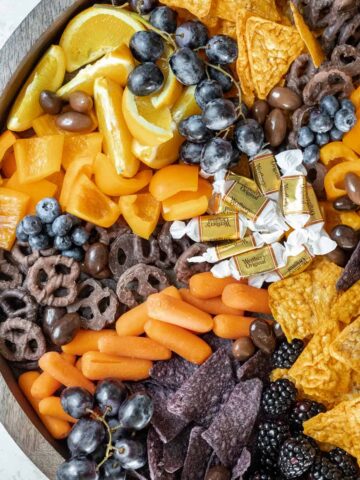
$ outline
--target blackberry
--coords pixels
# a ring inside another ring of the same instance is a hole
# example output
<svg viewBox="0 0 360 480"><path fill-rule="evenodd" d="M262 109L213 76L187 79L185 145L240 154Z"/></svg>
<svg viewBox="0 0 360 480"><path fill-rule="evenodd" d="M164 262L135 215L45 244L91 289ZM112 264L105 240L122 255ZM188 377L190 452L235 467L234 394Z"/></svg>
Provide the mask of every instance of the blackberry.
<svg viewBox="0 0 360 480"><path fill-rule="evenodd" d="M290 438L284 442L281 448L278 463L281 472L285 477L287 479L294 479L301 476L310 469L314 462L316 451L309 441L303 438Z"/></svg>
<svg viewBox="0 0 360 480"><path fill-rule="evenodd" d="M258 428L258 432L256 441L256 445L259 462L262 466L268 469L276 469L280 448L284 441L290 437L290 430L288 425L281 421L277 420L274 421L268 420L261 423Z"/></svg>
<svg viewBox="0 0 360 480"><path fill-rule="evenodd" d="M342 449L340 448L335 448L329 452L327 456L332 463L336 465L342 472L345 476L345 480L358 480L360 477L360 470L357 463L356 459Z"/></svg>
<svg viewBox="0 0 360 480"><path fill-rule="evenodd" d="M264 471L256 471L248 477L248 480L273 480L276 478L272 475Z"/></svg>
<svg viewBox="0 0 360 480"><path fill-rule="evenodd" d="M343 476L341 470L327 458L324 455L320 454L316 456L313 466L310 471L309 480L343 480Z"/></svg>
<svg viewBox="0 0 360 480"><path fill-rule="evenodd" d="M279 416L287 414L290 410L296 398L297 390L292 382L287 379L280 379L269 384L269 385L264 391L262 398L262 408L265 413L271 416Z"/></svg>
<svg viewBox="0 0 360 480"><path fill-rule="evenodd" d="M286 340L282 341L272 355L272 362L273 368L280 368L289 369L295 362L303 350L304 346L303 340L295 339L289 344Z"/></svg>
<svg viewBox="0 0 360 480"><path fill-rule="evenodd" d="M303 432L303 422L304 422L317 415L326 411L325 405L314 401L308 400L303 400L301 401L297 401L290 414L290 425L294 432Z"/></svg>

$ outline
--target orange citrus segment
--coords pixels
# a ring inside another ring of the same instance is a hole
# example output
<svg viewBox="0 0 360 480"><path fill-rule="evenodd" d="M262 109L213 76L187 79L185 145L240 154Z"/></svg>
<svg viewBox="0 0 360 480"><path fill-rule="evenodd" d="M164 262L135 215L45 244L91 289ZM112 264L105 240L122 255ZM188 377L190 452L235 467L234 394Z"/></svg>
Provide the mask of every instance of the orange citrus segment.
<svg viewBox="0 0 360 480"><path fill-rule="evenodd" d="M183 88L176 78L174 74L169 66L169 57L173 51L168 48L163 58L162 58L157 62L164 76L164 84L162 88L159 93L153 94L151 97L151 103L155 109L159 109L165 107L170 107L174 104L181 94Z"/></svg>

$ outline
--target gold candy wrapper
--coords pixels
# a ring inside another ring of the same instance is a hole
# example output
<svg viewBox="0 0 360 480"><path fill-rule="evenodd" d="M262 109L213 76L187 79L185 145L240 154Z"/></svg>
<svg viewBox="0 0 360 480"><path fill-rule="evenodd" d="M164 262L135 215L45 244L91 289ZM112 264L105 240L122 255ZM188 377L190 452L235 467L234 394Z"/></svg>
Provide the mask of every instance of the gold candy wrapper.
<svg viewBox="0 0 360 480"><path fill-rule="evenodd" d="M193 257L189 259L189 262L194 263L204 263L202 262L215 263L227 259L231 257L245 252L250 251L259 246L261 246L265 243L260 234L255 233L247 235L242 239L232 242L225 243L208 249L200 256Z"/></svg>
<svg viewBox="0 0 360 480"><path fill-rule="evenodd" d="M307 184L307 195L308 203L310 218L306 225L307 226L308 226L320 223L324 223L324 219L313 187L309 184Z"/></svg>
<svg viewBox="0 0 360 480"><path fill-rule="evenodd" d="M281 181L280 173L276 163L275 158L271 151L267 150L254 157L250 161L250 166L253 177L262 194L271 198L276 198L280 189Z"/></svg>
<svg viewBox="0 0 360 480"><path fill-rule="evenodd" d="M206 215L194 218L187 223L180 221L176 221L171 225L170 232L171 236L175 239L179 239L186 235L193 240L197 242L220 241L238 240L244 237L247 227L245 221L239 213L226 213L228 214L210 215Z"/></svg>

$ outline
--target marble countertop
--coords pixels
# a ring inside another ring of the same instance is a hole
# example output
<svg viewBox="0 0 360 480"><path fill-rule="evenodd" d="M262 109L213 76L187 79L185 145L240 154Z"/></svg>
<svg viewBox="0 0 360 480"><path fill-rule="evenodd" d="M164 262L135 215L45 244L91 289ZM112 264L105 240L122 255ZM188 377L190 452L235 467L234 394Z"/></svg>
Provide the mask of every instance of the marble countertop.
<svg viewBox="0 0 360 480"><path fill-rule="evenodd" d="M8 434L3 426L0 423L0 480L48 480L37 468L25 455ZM7 39L25 17L39 2L39 0L21 0L21 2L17 2L13 0L0 0L0 49Z"/></svg>

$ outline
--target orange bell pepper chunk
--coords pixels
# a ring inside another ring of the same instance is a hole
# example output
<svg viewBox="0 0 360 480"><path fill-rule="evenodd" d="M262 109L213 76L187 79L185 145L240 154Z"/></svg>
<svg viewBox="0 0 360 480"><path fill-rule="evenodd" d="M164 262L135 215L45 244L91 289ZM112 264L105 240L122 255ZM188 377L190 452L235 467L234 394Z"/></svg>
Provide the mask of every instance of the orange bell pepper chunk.
<svg viewBox="0 0 360 480"><path fill-rule="evenodd" d="M354 127L349 132L344 135L343 139L343 143L350 148L360 155L360 121L358 116L358 120Z"/></svg>
<svg viewBox="0 0 360 480"><path fill-rule="evenodd" d="M114 224L120 215L120 209L118 205L100 191L96 185L91 181L85 173L80 173L76 178L72 187L71 194L68 199L66 207L66 211L86 221L94 223L96 225L107 228Z"/></svg>
<svg viewBox="0 0 360 480"><path fill-rule="evenodd" d="M347 173L352 172L360 176L360 161L357 162L349 161L340 163L331 168L325 176L324 183L327 199L332 201L341 196L346 195L346 191L344 187L344 180Z"/></svg>
<svg viewBox="0 0 360 480"><path fill-rule="evenodd" d="M29 195L30 199L27 209L26 213L34 213L36 205L40 200L47 197L54 197L57 190L57 185L45 179L39 181L34 183L28 184L20 184L17 171L12 176L7 182L7 187L19 192Z"/></svg>
<svg viewBox="0 0 360 480"><path fill-rule="evenodd" d="M346 161L354 161L359 159L353 150L340 141L335 142L331 142L324 146L320 150L320 160L326 167L330 168L339 163Z"/></svg>
<svg viewBox="0 0 360 480"><path fill-rule="evenodd" d="M14 133L9 130L6 130L0 137L0 163L1 163L6 153L15 143L17 139Z"/></svg>
<svg viewBox="0 0 360 480"><path fill-rule="evenodd" d="M9 178L15 173L16 169L16 164L15 155L13 150L11 147L5 154L2 160L1 165L1 170L3 175L7 178Z"/></svg>
<svg viewBox="0 0 360 480"><path fill-rule="evenodd" d="M61 192L62 187L64 179L65 174L64 170L61 169L60 171L53 174L48 177L47 178L48 181L55 184L57 186L58 190L58 192Z"/></svg>
<svg viewBox="0 0 360 480"><path fill-rule="evenodd" d="M356 109L358 109L360 106L360 85L358 88L353 91L350 97L350 99L353 103Z"/></svg>
<svg viewBox="0 0 360 480"><path fill-rule="evenodd" d="M64 145L62 161L62 167L66 170L72 162L77 158L86 156L86 157L90 156L95 157L102 149L103 135L97 132L83 135L65 136Z"/></svg>
<svg viewBox="0 0 360 480"><path fill-rule="evenodd" d="M159 219L161 210L161 203L148 193L144 193L142 194L122 196L119 200L120 209L123 216L135 234L143 238L148 239L155 229Z"/></svg>
<svg viewBox="0 0 360 480"><path fill-rule="evenodd" d="M11 249L15 240L17 223L25 216L30 199L29 195L7 188L0 187L0 248L7 250Z"/></svg>
<svg viewBox="0 0 360 480"><path fill-rule="evenodd" d="M152 176L152 171L149 169L145 169L139 172L133 178L125 178L117 173L114 165L108 156L100 153L95 157L94 164L95 183L103 193L111 196L130 195L139 191L149 184Z"/></svg>
<svg viewBox="0 0 360 480"><path fill-rule="evenodd" d="M66 172L64 178L61 192L59 200L62 207L66 208L69 198L73 191L77 178L81 173L85 173L89 178L93 172L93 157L84 157L73 161Z"/></svg>
<svg viewBox="0 0 360 480"><path fill-rule="evenodd" d="M150 183L149 190L152 195L159 201L162 201L167 199L182 191L192 192L196 192L198 188L198 175L199 171L198 166L178 164L176 165L171 165L158 170L154 175Z"/></svg>
<svg viewBox="0 0 360 480"><path fill-rule="evenodd" d="M64 139L63 135L54 135L39 138L19 139L14 145L14 149L18 174L20 183L33 183L43 179L56 172L60 171L62 155L63 151Z"/></svg>

